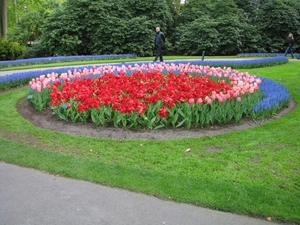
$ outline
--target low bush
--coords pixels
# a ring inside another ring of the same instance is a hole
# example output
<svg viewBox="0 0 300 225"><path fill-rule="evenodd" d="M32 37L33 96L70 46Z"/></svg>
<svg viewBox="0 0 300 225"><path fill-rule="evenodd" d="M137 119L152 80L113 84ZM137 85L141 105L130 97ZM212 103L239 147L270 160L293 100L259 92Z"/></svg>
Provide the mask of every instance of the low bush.
<svg viewBox="0 0 300 225"><path fill-rule="evenodd" d="M22 57L25 51L25 47L16 42L13 41L9 39L0 38L0 60L14 60Z"/></svg>
<svg viewBox="0 0 300 225"><path fill-rule="evenodd" d="M38 44L34 44L30 46L27 46L25 52L23 56L24 59L35 58L43 57L47 56L47 51L44 49L43 49L41 44L37 43Z"/></svg>

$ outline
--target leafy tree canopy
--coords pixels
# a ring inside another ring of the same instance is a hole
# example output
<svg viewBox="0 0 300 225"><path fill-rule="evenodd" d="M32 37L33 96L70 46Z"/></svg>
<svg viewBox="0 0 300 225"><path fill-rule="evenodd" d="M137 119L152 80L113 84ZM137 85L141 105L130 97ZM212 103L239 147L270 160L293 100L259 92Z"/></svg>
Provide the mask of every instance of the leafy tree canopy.
<svg viewBox="0 0 300 225"><path fill-rule="evenodd" d="M300 0L186 0L184 5L181 0L50 0L11 0L9 4L9 12L8 20L17 22L9 32L9 36L21 43L25 43L32 39L41 41L39 46L44 54L55 55L105 54L118 53L133 53L143 56L153 55L153 43L155 26L160 26L167 37L167 53L172 54L199 55L204 51L211 55L220 55L235 54L239 52L283 52L286 47L287 36L289 32L293 33L295 38L294 51L299 51L300 27ZM23 9L26 2L26 10Z"/></svg>
<svg viewBox="0 0 300 225"><path fill-rule="evenodd" d="M137 0L91 0L67 0L63 6L48 17L43 29L42 42L52 55L100 54L121 53L135 53L139 55L152 55L153 49L153 42L155 26L160 26L167 31L173 22L171 12L165 0L160 1L152 0L147 1Z"/></svg>

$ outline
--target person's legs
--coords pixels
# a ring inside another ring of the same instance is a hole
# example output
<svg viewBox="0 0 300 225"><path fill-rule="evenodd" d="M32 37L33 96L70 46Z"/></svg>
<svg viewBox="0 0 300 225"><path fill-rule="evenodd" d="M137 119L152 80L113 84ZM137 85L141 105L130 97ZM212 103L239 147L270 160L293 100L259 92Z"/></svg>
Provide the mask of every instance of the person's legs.
<svg viewBox="0 0 300 225"><path fill-rule="evenodd" d="M156 56L154 60L154 61L158 61L157 60L159 56L160 60L161 62L162 55L162 51L161 46L157 45L159 46L156 46Z"/></svg>
<svg viewBox="0 0 300 225"><path fill-rule="evenodd" d="M157 52L156 50L156 55L154 61L154 62L157 61L158 55L157 56Z"/></svg>
<svg viewBox="0 0 300 225"><path fill-rule="evenodd" d="M289 52L292 56L292 58L294 58L293 51L292 52L292 47L289 46L286 50L284 56L288 56L287 55Z"/></svg>
<svg viewBox="0 0 300 225"><path fill-rule="evenodd" d="M288 56L287 55L290 49L290 47L287 47L286 51L285 52L284 56Z"/></svg>
<svg viewBox="0 0 300 225"><path fill-rule="evenodd" d="M162 52L161 50L160 57L160 62L163 62L163 59Z"/></svg>
<svg viewBox="0 0 300 225"><path fill-rule="evenodd" d="M294 57L293 52L291 47L290 49L290 52L292 56L293 59Z"/></svg>

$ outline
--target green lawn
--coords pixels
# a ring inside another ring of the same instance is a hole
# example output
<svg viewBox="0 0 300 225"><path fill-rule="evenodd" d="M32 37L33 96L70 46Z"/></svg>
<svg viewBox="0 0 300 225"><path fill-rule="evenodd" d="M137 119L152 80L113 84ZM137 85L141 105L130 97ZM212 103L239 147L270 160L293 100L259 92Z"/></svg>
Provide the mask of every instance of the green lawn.
<svg viewBox="0 0 300 225"><path fill-rule="evenodd" d="M197 138L189 138L177 140L122 140L86 137L67 134L48 130L37 127L22 118L16 110L16 103L27 94L27 87L0 94L0 160L11 163L46 171L63 176L90 181L110 186L118 187L163 198L236 213L291 222L300 223L300 119L300 107L298 106L290 113L278 119L247 130L237 131L222 135ZM296 102L300 102L300 61L292 61L285 65L249 70L250 73L270 78L287 86ZM188 148L192 150L188 153L184 152Z"/></svg>

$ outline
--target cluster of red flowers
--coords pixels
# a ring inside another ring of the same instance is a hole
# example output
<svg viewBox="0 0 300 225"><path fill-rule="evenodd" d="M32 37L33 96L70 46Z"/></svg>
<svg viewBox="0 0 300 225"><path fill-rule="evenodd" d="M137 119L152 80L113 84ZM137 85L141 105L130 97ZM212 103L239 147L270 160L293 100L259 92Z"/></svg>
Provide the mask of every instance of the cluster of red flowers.
<svg viewBox="0 0 300 225"><path fill-rule="evenodd" d="M95 79L90 78L76 79L73 81L65 80L61 82L58 81L51 86L50 100L53 106L58 106L65 102L70 108L70 98L74 101L78 102L77 110L83 112L91 108L98 108L104 105L110 105L114 111L116 109L123 113L130 113L136 110L140 115L146 110L148 104L162 101L162 106L158 113L161 117L167 117L169 111L164 107L173 107L178 102L185 102L194 99L199 103L206 103L206 97L211 95L212 92L217 94L228 95L232 92L231 86L223 80L217 82L212 80L207 76L189 76L187 73L183 74L174 74L170 72L166 75L159 71L148 71L146 72L136 72L132 75L128 76L121 72L117 75L111 73L107 73ZM233 98L230 94L229 99Z"/></svg>

